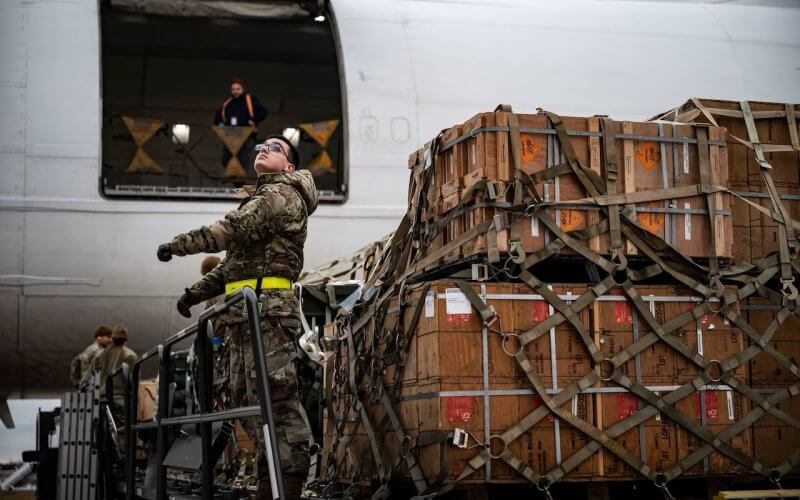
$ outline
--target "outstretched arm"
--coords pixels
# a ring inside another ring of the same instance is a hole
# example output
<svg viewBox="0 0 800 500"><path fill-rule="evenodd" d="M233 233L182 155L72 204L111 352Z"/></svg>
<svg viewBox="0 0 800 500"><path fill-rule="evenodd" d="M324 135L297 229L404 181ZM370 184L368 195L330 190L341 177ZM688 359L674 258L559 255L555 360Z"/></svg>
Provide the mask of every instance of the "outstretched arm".
<svg viewBox="0 0 800 500"><path fill-rule="evenodd" d="M265 197L256 197L239 209L229 212L224 218L210 225L176 236L167 246L170 254L180 256L201 253L214 253L227 250L230 244L235 241L243 242L261 239L267 235L274 210Z"/></svg>

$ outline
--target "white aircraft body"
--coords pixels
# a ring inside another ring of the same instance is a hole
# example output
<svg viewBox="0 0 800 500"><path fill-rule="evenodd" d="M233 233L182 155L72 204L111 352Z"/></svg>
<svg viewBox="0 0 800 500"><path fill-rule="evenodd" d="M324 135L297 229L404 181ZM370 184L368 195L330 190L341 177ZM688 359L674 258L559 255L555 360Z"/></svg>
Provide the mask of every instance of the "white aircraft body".
<svg viewBox="0 0 800 500"><path fill-rule="evenodd" d="M324 263L380 237L395 228L406 208L407 155L444 128L506 102L517 112L534 113L538 106L566 115L606 114L617 119L643 120L695 96L800 103L800 2L788 0L771 2L455 0L332 0L328 19L336 36L342 90L345 163L348 179L346 202L323 204L310 219L305 268ZM199 278L200 256L177 258L167 264L156 261L156 247L176 235L222 217L236 202L110 198L100 188L103 120L101 8L97 0L3 0L0 4L0 396L17 398L54 394L69 387L69 360L89 343L96 324L123 322L129 329L132 347L140 353L191 322L177 314L174 304L184 288Z"/></svg>

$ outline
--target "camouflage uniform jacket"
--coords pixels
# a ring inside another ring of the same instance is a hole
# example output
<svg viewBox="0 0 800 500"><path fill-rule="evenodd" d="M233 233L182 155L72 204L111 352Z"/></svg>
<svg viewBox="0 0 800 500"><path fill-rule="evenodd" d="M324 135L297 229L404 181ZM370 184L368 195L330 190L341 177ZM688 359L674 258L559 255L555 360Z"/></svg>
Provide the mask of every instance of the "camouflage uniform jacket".
<svg viewBox="0 0 800 500"><path fill-rule="evenodd" d="M311 172L305 170L259 175L255 193L241 202L239 208L230 212L222 219L207 226L177 236L169 243L172 254L180 256L204 252L213 253L227 250L226 258L189 289L198 300L207 300L225 292L225 283L265 276L276 276L296 280L303 266L303 249L307 234L308 217L317 207L318 195Z"/></svg>
<svg viewBox="0 0 800 500"><path fill-rule="evenodd" d="M71 363L70 370L70 377L73 384L76 388L89 376L91 364L94 357L104 349L97 341L93 341L84 351L74 357Z"/></svg>
<svg viewBox="0 0 800 500"><path fill-rule="evenodd" d="M100 390L102 395L105 390L105 386L108 375L124 363L127 363L131 369L137 358L137 354L131 349L124 345L116 345L112 344L106 348L95 357L92 363L92 371L96 370L100 370ZM121 398L124 394L124 388L121 376L115 379L113 394L115 398Z"/></svg>

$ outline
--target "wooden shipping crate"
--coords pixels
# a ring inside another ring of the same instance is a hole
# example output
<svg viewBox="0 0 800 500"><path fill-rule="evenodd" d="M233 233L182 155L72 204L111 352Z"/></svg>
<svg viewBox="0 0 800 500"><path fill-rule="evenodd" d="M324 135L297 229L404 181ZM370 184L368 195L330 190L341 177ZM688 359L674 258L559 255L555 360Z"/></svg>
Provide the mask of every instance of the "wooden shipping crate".
<svg viewBox="0 0 800 500"><path fill-rule="evenodd" d="M767 467L772 467L781 465L800 449L800 431L787 422L767 413L756 421L753 427L753 442L755 457ZM750 383L764 398L797 384L800 378L778 362L773 356L765 352L761 352L750 360ZM797 333L800 328L800 321L795 315L791 315L780 322L769 340L769 345L797 366L800 361L800 340ZM758 335L764 335L774 323L779 321L778 313L780 306L759 298L750 298L747 304L742 306L748 323ZM777 404L777 408L795 419L800 419L800 396L791 395ZM755 343L751 338L750 345L755 347Z"/></svg>
<svg viewBox="0 0 800 500"><path fill-rule="evenodd" d="M712 433L716 435L744 417L751 409L751 401L732 389L698 391L678 402L677 407L682 413L691 417ZM714 474L745 474L749 471L743 466L722 453L715 451L701 461L683 473L689 476L696 476ZM679 427L677 432L678 448L678 458L682 459L692 454L707 443L695 435ZM753 429L749 428L731 438L727 444L749 456L753 457Z"/></svg>
<svg viewBox="0 0 800 500"><path fill-rule="evenodd" d="M755 457L767 467L773 467L781 465L800 449L800 430L768 413L754 424L753 435ZM800 396L794 396L777 405L778 409L795 418L800 418Z"/></svg>
<svg viewBox="0 0 800 500"><path fill-rule="evenodd" d="M699 184L700 178L696 128L684 126L627 122L614 122L619 173L616 188L616 193L635 193ZM731 197L726 194L718 194L714 196L717 213L714 223L717 234L713 247L708 246L711 230L706 196L698 196L633 204L638 224L690 257L708 257L712 253L719 257L733 257L733 241L731 217ZM600 138L600 127L598 118L561 117L570 134L570 143L579 163L596 172L601 178L605 176L604 154ZM521 141L528 144L521 149L530 153L522 156L522 170L528 174L541 173L565 161L563 150L551 134L541 133L523 134ZM546 209L544 214L565 232L584 229L601 221L601 215L593 205ZM562 202L584 198L589 195L575 174L566 174L537 184L537 190L545 201ZM726 167L726 148L721 146L724 132L721 128L709 128L708 133L710 144L710 176L712 184L724 186L728 183ZM519 219L523 245L526 251L535 251L545 246L555 236L533 217ZM520 127L541 130L551 130L547 115L519 115ZM601 234L588 241L589 248L602 253L609 252L608 234ZM625 250L630 254L636 253L635 246L628 244Z"/></svg>
<svg viewBox="0 0 800 500"><path fill-rule="evenodd" d="M699 439L665 416L658 414L616 438L629 450L640 453L648 464L659 470L664 470L687 455L687 450L696 448ZM622 290L612 289L609 294L595 302L592 314L594 319L594 333L604 357L611 357L652 331L648 323L629 300L622 296ZM651 345L620 368L621 372L655 391L660 388L667 392L697 377L700 373L689 360L666 343L661 341ZM689 318L676 330L670 334L695 353L699 352L707 359L722 360L742 352L748 346L741 331L730 327L722 317L709 314L697 319ZM668 323L697 304L698 295L685 287L671 286L637 286L636 290L644 300L657 324ZM595 407L601 409L597 416L598 426L607 428L632 415L646 404L628 392L597 393ZM634 471L618 457L603 449L600 463L602 474L611 477L629 477ZM714 452L711 458L711 468L701 469L710 474L726 474L730 464L721 465ZM748 430L736 443L749 455L752 451L752 444ZM705 420L701 423L716 434L728 425L715 426L716 420ZM693 406L686 406L684 400L675 405L683 413L692 417ZM741 367L733 372L743 381L747 380L747 368ZM618 387L614 382L602 382L603 386L611 388ZM698 396L709 391L694 392Z"/></svg>
<svg viewBox="0 0 800 500"><path fill-rule="evenodd" d="M459 195L463 187L464 176L466 172L465 143L461 142L441 153L437 158L436 169L443 173L443 182L441 185L441 192L443 199L454 194ZM463 133L463 126L458 125L443 132L440 140L443 145L460 137Z"/></svg>
<svg viewBox="0 0 800 500"><path fill-rule="evenodd" d="M764 257L773 252L777 252L779 248L778 239L779 235L778 226L775 220L741 199L743 198L770 211L774 211L771 200L763 182L744 183L738 182L731 184L731 190L742 198L734 197L733 210L734 232L737 236L734 251L736 260L749 261ZM783 205L791 218L795 220L800 219L800 185L775 184Z"/></svg>
<svg viewBox="0 0 800 500"><path fill-rule="evenodd" d="M629 194L698 185L701 179L696 126L680 124L613 122L618 173L615 194ZM638 224L690 257L733 258L733 236L730 194L717 193L710 196L715 205L714 242L709 242L712 236L707 195L696 195L658 201L643 201L630 204ZM464 123L462 130L464 153L453 152L458 146L446 151L448 158L465 157L467 168L462 185L464 192L481 180L493 182L497 201L509 201L509 190L515 177L515 167L510 150L507 112L479 113ZM575 174L570 172L537 182L534 187L545 202L556 202L562 205L541 208L541 214L565 232L581 230L595 225L605 218L598 206L584 202L569 206L569 201L586 199L590 194ZM520 169L526 174L544 175L549 169L565 164L566 156L547 115L516 114L520 129ZM569 136L569 142L579 163L604 178L606 174L605 155L600 118L561 117ZM724 129L710 126L707 130L709 145L709 183L715 186L727 186L729 182L727 170L728 163ZM540 250L556 236L536 216L512 218L521 235L523 249L528 253ZM607 232L591 238L586 244L593 250L605 254L610 252ZM471 245L470 253L484 253L488 250L484 240ZM624 248L630 255L638 252L631 243ZM564 247L560 252L573 253L570 248Z"/></svg>
<svg viewBox="0 0 800 500"><path fill-rule="evenodd" d="M752 385L758 388L773 389L785 387L800 381L800 372L797 376L776 360L773 356L766 352L761 352L750 361L751 379ZM800 319L794 315L789 315L778 327L769 340L770 345L796 365L800 366ZM762 299L751 298L747 307L748 324L760 335L764 334L776 319L779 306Z"/></svg>
<svg viewBox="0 0 800 500"><path fill-rule="evenodd" d="M496 208L483 204L487 200L485 191L476 191L463 216L464 222L464 229L467 231L487 221L492 221L497 212ZM489 248L489 238L494 237L489 234L480 234L462 245L462 250L465 257L482 254L486 254ZM499 252L508 252L509 248L509 233L507 229L496 230L496 238L495 243Z"/></svg>
<svg viewBox="0 0 800 500"><path fill-rule="evenodd" d="M742 103L734 101L692 98L678 107L654 117L653 120L665 120L686 123L704 123L727 128L727 133L729 174L731 181L755 184L763 182L763 174L756 160L753 149L746 144L751 142L742 112ZM795 185L800 184L800 141L798 137L798 119L800 119L800 104L790 104L749 101L749 106L752 112L759 143L763 145L766 159L772 166L771 176L776 183Z"/></svg>
<svg viewBox="0 0 800 500"><path fill-rule="evenodd" d="M503 339L501 333L521 335L558 313L543 297L524 285L505 283L471 283L472 287L497 314L497 320L487 329L459 288L452 281L437 281L423 297L419 285L411 286L402 309L397 298L391 299L381 324L370 324L363 333L368 344L377 340L376 353L384 352L393 332L407 329L419 301L424 301L418 323L409 339L405 366L390 365L382 374L384 386L400 395L393 407L405 433L412 436L459 429L470 431L470 446L486 442L488 436L501 435L543 403L513 355L520 345L512 338ZM724 359L744 351L748 345L741 333L713 314L697 317L685 312L700 299L683 286L637 286L637 290L659 325L684 314L686 320L670 334L695 352L701 351L705 359ZM526 346L523 353L551 398L600 367L596 366L576 325L563 322L548 329ZM575 321L607 358L653 331L618 289L612 289L575 313ZM655 470L665 470L706 443L662 412L654 415L614 438L632 455L641 458ZM507 445L510 452L537 474L544 474L593 441L562 418L548 413ZM561 407L597 429L609 429L649 405L614 382L599 382L563 403ZM660 340L619 367L619 371L662 397L698 375L685 358ZM754 404L727 386L708 385L673 405L677 410L717 435L750 411ZM565 476L568 482L602 477L612 480L637 478L637 473L612 452L601 448ZM450 444L435 443L417 450L423 473L431 480L441 471L442 446L448 446L449 478L457 477L468 460L480 452L480 445L463 450ZM743 469L715 450L690 469L691 474L724 475L743 473ZM492 459L489 473L484 468L469 476L468 481L523 482L527 481L503 460ZM397 458L403 441L388 424L375 434L384 465ZM588 289L586 285L553 285L550 289L568 304L575 304ZM757 444L752 427L732 437L729 444L751 457ZM364 399L372 425L387 421L385 405ZM372 453L364 425L356 432L354 450ZM767 436L778 432L776 422L768 421L758 431ZM747 366L733 372L745 384L750 378ZM493 437L489 444L497 456L500 441ZM371 382L365 381L358 389L368 395ZM409 474L401 465L400 475Z"/></svg>

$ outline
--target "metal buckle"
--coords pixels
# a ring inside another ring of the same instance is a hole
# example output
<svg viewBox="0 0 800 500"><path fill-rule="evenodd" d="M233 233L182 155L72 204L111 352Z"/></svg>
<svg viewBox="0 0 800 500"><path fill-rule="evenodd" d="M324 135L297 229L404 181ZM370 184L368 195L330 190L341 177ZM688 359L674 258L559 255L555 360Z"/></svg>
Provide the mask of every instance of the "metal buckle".
<svg viewBox="0 0 800 500"><path fill-rule="evenodd" d="M504 263L502 268L502 272L509 278L514 279L518 278L522 274L522 270L517 273L512 272L513 266L513 260L510 256Z"/></svg>
<svg viewBox="0 0 800 500"><path fill-rule="evenodd" d="M758 158L756 158L757 161L762 169L768 170L772 170L773 168L771 164L765 160L762 160Z"/></svg>
<svg viewBox="0 0 800 500"><path fill-rule="evenodd" d="M551 485L550 481L546 478L542 477L539 481L535 483L536 488L545 495L548 500L552 500L553 497L550 491L550 487Z"/></svg>
<svg viewBox="0 0 800 500"><path fill-rule="evenodd" d="M508 227L504 214L496 214L493 218L493 224L497 232L501 232Z"/></svg>
<svg viewBox="0 0 800 500"><path fill-rule="evenodd" d="M511 261L516 264L522 264L525 260L526 256L520 241L511 241L509 248L509 253Z"/></svg>
<svg viewBox="0 0 800 500"><path fill-rule="evenodd" d="M613 248L611 254L611 261L616 264L616 271L622 271L626 270L628 266L628 262L627 258L624 253L620 252L618 248Z"/></svg>
<svg viewBox="0 0 800 500"><path fill-rule="evenodd" d="M602 381L606 382L611 381L614 375L616 368L611 358L604 357L597 365L598 371L598 376ZM604 377L604 373L608 373L608 375Z"/></svg>
<svg viewBox="0 0 800 500"><path fill-rule="evenodd" d="M712 382L716 383L720 381L725 374L725 370L724 370L720 361L716 359L710 359L706 367L706 372ZM711 368L715 368L719 371L719 375L715 375Z"/></svg>
<svg viewBox="0 0 800 500"><path fill-rule="evenodd" d="M774 468L770 470L769 474L769 478L772 483L779 489L783 489L780 483L780 481L782 476L781 472Z"/></svg>
<svg viewBox="0 0 800 500"><path fill-rule="evenodd" d="M488 265L484 264L472 264L471 269L471 273L472 281L488 281L489 275Z"/></svg>
<svg viewBox="0 0 800 500"><path fill-rule="evenodd" d="M787 302L796 301L798 297L798 289L794 284L795 280L794 276L790 278L785 280L781 278L782 289L782 293L784 297L784 301Z"/></svg>
<svg viewBox="0 0 800 500"><path fill-rule="evenodd" d="M495 323L499 321L499 317L494 306L490 305L488 308L492 314L491 318L487 321L485 321L485 325L487 328L491 326Z"/></svg>
<svg viewBox="0 0 800 500"><path fill-rule="evenodd" d="M457 446L458 448L465 449L467 448L468 440L469 437L467 433L464 429L459 428L455 427L453 431L453 445Z"/></svg>
<svg viewBox="0 0 800 500"><path fill-rule="evenodd" d="M511 357L517 357L515 356L523 351L524 347L519 339L519 335L515 333L503 333L502 336L501 345L503 352L507 355ZM506 341L510 338L516 338L519 343L519 348L513 353L509 351L506 347Z"/></svg>
<svg viewBox="0 0 800 500"><path fill-rule="evenodd" d="M504 439L500 435L494 434L495 435L490 435L488 440L486 443L485 448L488 453L492 459L499 459L507 449L507 444ZM502 451L496 455L492 453L491 447L491 443L493 439L497 439L502 443L503 447Z"/></svg>
<svg viewBox="0 0 800 500"><path fill-rule="evenodd" d="M666 500L676 500L667 487L667 476L663 473L658 473L653 480L655 486L659 489Z"/></svg>
<svg viewBox="0 0 800 500"><path fill-rule="evenodd" d="M497 191L494 182L487 182L487 195L489 199L493 200L497 198Z"/></svg>

